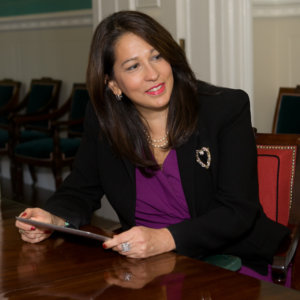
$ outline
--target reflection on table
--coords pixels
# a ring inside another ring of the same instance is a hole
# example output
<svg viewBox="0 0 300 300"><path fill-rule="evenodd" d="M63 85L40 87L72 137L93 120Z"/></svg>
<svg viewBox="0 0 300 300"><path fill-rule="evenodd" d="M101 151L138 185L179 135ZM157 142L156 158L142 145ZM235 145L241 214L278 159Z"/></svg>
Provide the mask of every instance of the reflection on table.
<svg viewBox="0 0 300 300"><path fill-rule="evenodd" d="M32 244L24 243L20 238L17 230L14 226L14 216L19 214L23 210L22 206L16 203L1 201L1 208L2 215L0 232L1 260L0 298L9 299L120 299L140 299L144 300L151 299L159 300L204 299L300 299L300 292L262 281L233 272L221 269L203 262L178 255L172 252L145 259L127 259L110 250L104 250L98 241L56 233L50 239L38 244ZM88 226L89 231L100 230Z"/></svg>

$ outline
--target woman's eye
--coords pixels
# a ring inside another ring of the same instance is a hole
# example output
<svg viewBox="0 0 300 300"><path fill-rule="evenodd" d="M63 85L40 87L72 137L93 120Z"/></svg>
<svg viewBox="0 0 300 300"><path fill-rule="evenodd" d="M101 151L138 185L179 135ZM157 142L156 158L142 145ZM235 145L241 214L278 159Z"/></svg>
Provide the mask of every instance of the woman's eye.
<svg viewBox="0 0 300 300"><path fill-rule="evenodd" d="M153 56L154 61L155 60L159 60L161 58L161 54L156 54L158 55Z"/></svg>
<svg viewBox="0 0 300 300"><path fill-rule="evenodd" d="M136 69L138 66L138 64L135 64L131 66L126 69L127 71L131 71Z"/></svg>

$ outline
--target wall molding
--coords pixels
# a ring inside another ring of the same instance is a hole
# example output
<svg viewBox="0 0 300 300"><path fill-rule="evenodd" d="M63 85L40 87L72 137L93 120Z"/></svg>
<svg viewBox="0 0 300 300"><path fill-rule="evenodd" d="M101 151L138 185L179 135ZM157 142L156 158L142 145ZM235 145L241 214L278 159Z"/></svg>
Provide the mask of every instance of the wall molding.
<svg viewBox="0 0 300 300"><path fill-rule="evenodd" d="M92 12L91 8L86 10L78 10L61 12L51 13L37 14L27 15L8 17L0 17L0 31L25 30L39 29L56 28L64 27L85 26L92 26L93 24Z"/></svg>
<svg viewBox="0 0 300 300"><path fill-rule="evenodd" d="M159 0L135 0L135 4L136 8L150 8L161 7L161 1Z"/></svg>
<svg viewBox="0 0 300 300"><path fill-rule="evenodd" d="M221 1L217 0L207 0L209 4L209 27L210 43L209 47L210 55L210 82L219 85L234 88L240 88L246 91L251 99L253 95L253 66L252 50L253 46L252 35L252 4L251 0L225 0Z"/></svg>
<svg viewBox="0 0 300 300"><path fill-rule="evenodd" d="M253 17L256 18L264 18L289 17L296 17L300 16L300 0L252 0L253 4Z"/></svg>

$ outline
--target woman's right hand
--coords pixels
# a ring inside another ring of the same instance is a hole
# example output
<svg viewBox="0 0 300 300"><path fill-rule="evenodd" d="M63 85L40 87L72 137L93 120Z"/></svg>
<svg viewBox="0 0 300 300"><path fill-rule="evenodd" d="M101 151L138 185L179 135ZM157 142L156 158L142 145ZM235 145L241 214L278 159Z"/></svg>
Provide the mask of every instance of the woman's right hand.
<svg viewBox="0 0 300 300"><path fill-rule="evenodd" d="M36 227L17 220L15 224L18 229L22 239L23 240L30 243L37 243L49 237L53 232L46 229ZM20 217L24 218L52 224L60 226L64 226L65 222L62 218L53 215L46 211L39 208L28 208L20 214Z"/></svg>

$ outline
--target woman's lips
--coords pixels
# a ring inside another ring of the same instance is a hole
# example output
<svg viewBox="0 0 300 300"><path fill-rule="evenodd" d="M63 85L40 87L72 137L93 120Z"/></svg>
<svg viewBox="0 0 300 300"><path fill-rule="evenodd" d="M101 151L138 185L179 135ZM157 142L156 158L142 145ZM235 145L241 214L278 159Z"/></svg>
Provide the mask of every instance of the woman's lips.
<svg viewBox="0 0 300 300"><path fill-rule="evenodd" d="M164 92L165 88L165 83L162 83L158 85L153 87L145 92L148 94L151 95L158 95Z"/></svg>

